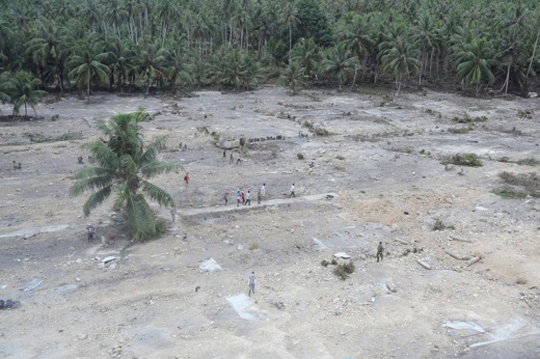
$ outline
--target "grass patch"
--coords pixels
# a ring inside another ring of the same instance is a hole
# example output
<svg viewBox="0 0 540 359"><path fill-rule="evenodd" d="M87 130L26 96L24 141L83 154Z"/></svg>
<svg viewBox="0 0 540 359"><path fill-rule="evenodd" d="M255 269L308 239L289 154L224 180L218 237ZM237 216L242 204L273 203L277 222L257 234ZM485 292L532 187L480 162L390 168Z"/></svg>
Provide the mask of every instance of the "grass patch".
<svg viewBox="0 0 540 359"><path fill-rule="evenodd" d="M466 124L482 122L485 122L489 119L485 116L481 116L472 118L467 114L465 114L464 117L456 117L452 118L452 121L458 123L462 124Z"/></svg>
<svg viewBox="0 0 540 359"><path fill-rule="evenodd" d="M472 153L466 153L462 154L456 154L452 156L444 157L441 163L446 165L451 164L461 166L478 167L482 167L482 162L476 154Z"/></svg>
<svg viewBox="0 0 540 359"><path fill-rule="evenodd" d="M537 173L521 174L516 174L507 172L503 172L498 175L505 183L508 186L492 191L492 192L504 198L524 198L528 195L536 198L540 198L540 178Z"/></svg>
<svg viewBox="0 0 540 359"><path fill-rule="evenodd" d="M540 165L540 161L538 159L531 157L529 158L525 158L517 161L517 164L522 165L532 166L536 166Z"/></svg>
<svg viewBox="0 0 540 359"><path fill-rule="evenodd" d="M350 274L354 272L355 268L354 264L351 262L347 263L344 263L337 265L333 272L336 276L342 280L346 280Z"/></svg>
<svg viewBox="0 0 540 359"><path fill-rule="evenodd" d="M337 155L335 158L339 160L345 160L345 157L341 156L342 155Z"/></svg>
<svg viewBox="0 0 540 359"><path fill-rule="evenodd" d="M443 221L439 219L437 219L434 224L432 228L433 231L442 231L446 229L450 229L453 230L456 228L452 225L445 225Z"/></svg>
<svg viewBox="0 0 540 359"><path fill-rule="evenodd" d="M260 249L259 248L258 244L254 243L250 244L248 248L250 248L248 249L253 251L254 250Z"/></svg>
<svg viewBox="0 0 540 359"><path fill-rule="evenodd" d="M493 189L491 192L505 199L523 199L527 197L527 193L523 192L524 191L519 191L509 187L505 187L501 188Z"/></svg>
<svg viewBox="0 0 540 359"><path fill-rule="evenodd" d="M84 138L82 132L68 132L59 136L53 137L55 136L48 136L40 134L30 133L26 132L22 134L29 138L31 142L41 143L52 142L66 141L73 140L79 140Z"/></svg>
<svg viewBox="0 0 540 359"><path fill-rule="evenodd" d="M452 127L448 129L448 132L454 134L462 134L470 132L474 130L475 128L475 126L474 125L470 125L468 126L456 127Z"/></svg>
<svg viewBox="0 0 540 359"><path fill-rule="evenodd" d="M303 160L305 158L303 154L301 153L297 153L297 157L299 160Z"/></svg>
<svg viewBox="0 0 540 359"><path fill-rule="evenodd" d="M346 172L346 168L344 166L340 166L336 165L333 168L335 171Z"/></svg>
<svg viewBox="0 0 540 359"><path fill-rule="evenodd" d="M312 127L313 129L313 123L310 122L306 120L306 122L305 120L302 124L302 127L311 129Z"/></svg>

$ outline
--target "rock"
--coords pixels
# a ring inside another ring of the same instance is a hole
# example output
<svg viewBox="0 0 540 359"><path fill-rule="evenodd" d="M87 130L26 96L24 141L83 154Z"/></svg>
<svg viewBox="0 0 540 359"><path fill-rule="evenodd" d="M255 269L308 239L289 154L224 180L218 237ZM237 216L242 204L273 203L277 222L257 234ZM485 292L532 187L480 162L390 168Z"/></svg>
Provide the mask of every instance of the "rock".
<svg viewBox="0 0 540 359"><path fill-rule="evenodd" d="M418 265L419 264L426 269L429 270L431 269L431 266L427 263L421 260L417 260Z"/></svg>
<svg viewBox="0 0 540 359"><path fill-rule="evenodd" d="M343 259L349 259L352 257L344 252L339 252L334 254L334 257L340 259L340 258Z"/></svg>
<svg viewBox="0 0 540 359"><path fill-rule="evenodd" d="M212 258L209 259L200 263L200 269L205 272L210 272L221 271L224 269Z"/></svg>
<svg viewBox="0 0 540 359"><path fill-rule="evenodd" d="M390 292L395 293L397 290L395 286L392 282L386 282L386 286Z"/></svg>
<svg viewBox="0 0 540 359"><path fill-rule="evenodd" d="M538 96L539 95L535 92L528 92L527 97L530 98L537 98Z"/></svg>
<svg viewBox="0 0 540 359"><path fill-rule="evenodd" d="M478 205L474 208L478 211L489 211L487 210L489 209L482 206Z"/></svg>
<svg viewBox="0 0 540 359"><path fill-rule="evenodd" d="M43 283L43 281L42 279L34 278L34 279L26 284L21 290L27 292L32 290L36 288L41 284Z"/></svg>
<svg viewBox="0 0 540 359"><path fill-rule="evenodd" d="M241 245L242 244L238 245L237 249L239 250L243 250L243 246Z"/></svg>
<svg viewBox="0 0 540 359"><path fill-rule="evenodd" d="M470 259L467 263L467 267L468 267L476 263L480 260L480 257L474 257Z"/></svg>

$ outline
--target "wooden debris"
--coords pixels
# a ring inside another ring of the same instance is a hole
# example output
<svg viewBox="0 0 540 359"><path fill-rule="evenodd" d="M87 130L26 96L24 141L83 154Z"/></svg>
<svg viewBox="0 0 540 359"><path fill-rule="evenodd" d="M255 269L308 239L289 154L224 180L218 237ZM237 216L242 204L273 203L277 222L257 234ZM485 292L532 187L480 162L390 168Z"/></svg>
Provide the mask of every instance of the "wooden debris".
<svg viewBox="0 0 540 359"><path fill-rule="evenodd" d="M468 267L476 263L480 260L480 257L474 257L470 259L467 263L467 267Z"/></svg>
<svg viewBox="0 0 540 359"><path fill-rule="evenodd" d="M409 243L403 240L396 238L393 239L403 245L408 245Z"/></svg>
<svg viewBox="0 0 540 359"><path fill-rule="evenodd" d="M463 239L450 235L448 238L451 240L462 242L468 243L472 243L472 241L471 240Z"/></svg>
<svg viewBox="0 0 540 359"><path fill-rule="evenodd" d="M445 253L454 258L458 260L469 260L472 258L469 256L461 256L449 251L450 250L445 250Z"/></svg>

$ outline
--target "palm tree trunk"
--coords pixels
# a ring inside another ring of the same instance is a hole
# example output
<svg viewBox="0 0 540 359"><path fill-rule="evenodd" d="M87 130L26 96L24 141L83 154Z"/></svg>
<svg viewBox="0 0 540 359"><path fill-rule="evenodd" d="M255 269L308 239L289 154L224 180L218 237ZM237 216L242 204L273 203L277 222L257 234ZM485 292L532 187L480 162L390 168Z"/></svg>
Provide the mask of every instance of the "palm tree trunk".
<svg viewBox="0 0 540 359"><path fill-rule="evenodd" d="M540 36L540 24L539 26L536 39L535 42L532 55L531 54L531 59L529 64L527 72L526 77L528 77L532 68L532 65L534 60L535 54Z"/></svg>
<svg viewBox="0 0 540 359"><path fill-rule="evenodd" d="M292 26L289 26L289 52L291 51L292 47Z"/></svg>
<svg viewBox="0 0 540 359"><path fill-rule="evenodd" d="M87 102L89 102L90 86L90 79L87 83Z"/></svg>
<svg viewBox="0 0 540 359"><path fill-rule="evenodd" d="M25 117L27 117L27 105L26 101L24 105L25 107Z"/></svg>
<svg viewBox="0 0 540 359"><path fill-rule="evenodd" d="M509 80L511 65L511 60L508 64L507 69L507 71L505 83L505 94L509 93L508 92Z"/></svg>

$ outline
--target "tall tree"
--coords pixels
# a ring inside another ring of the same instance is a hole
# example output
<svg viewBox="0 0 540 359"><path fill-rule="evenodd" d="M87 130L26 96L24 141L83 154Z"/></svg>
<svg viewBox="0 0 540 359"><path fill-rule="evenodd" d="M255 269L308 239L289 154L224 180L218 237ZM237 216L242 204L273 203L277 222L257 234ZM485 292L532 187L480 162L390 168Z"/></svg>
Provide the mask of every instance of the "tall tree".
<svg viewBox="0 0 540 359"><path fill-rule="evenodd" d="M68 63L72 69L69 74L70 77L74 78L77 85L80 88L86 87L86 96L88 102L89 100L91 83L94 82L98 84L107 83L110 69L104 62L106 61L108 54L107 52L99 52L103 47L100 42L95 41L91 39L80 42Z"/></svg>
<svg viewBox="0 0 540 359"><path fill-rule="evenodd" d="M36 114L35 106L41 98L47 94L47 92L37 89L40 83L39 79L34 78L31 74L25 71L19 71L14 74L3 74L4 78L3 88L5 92L1 91L0 96L2 101L7 100L6 93L9 97L9 99L13 104L13 114L15 115L19 114L21 107L24 107L24 116L27 117L27 112L28 106L34 110L34 114Z"/></svg>
<svg viewBox="0 0 540 359"><path fill-rule="evenodd" d="M158 137L145 148L139 124L143 120L149 117L140 112L133 114L123 114L112 117L109 123L102 122L98 123L98 128L108 139L107 143L100 141L92 142L86 145L97 162L97 166L85 167L77 172L75 176L77 181L70 189L70 195L77 196L88 190L94 191L88 198L83 207L84 216L88 216L91 212L114 192L118 195L114 203L114 208L123 208L125 212L129 229L134 240L139 241L156 237L165 231L165 222L157 219L141 191L161 205L174 207L174 201L171 195L161 188L147 181L152 177L173 171L179 168L177 164L161 162L157 158L158 153L165 147L165 137Z"/></svg>

